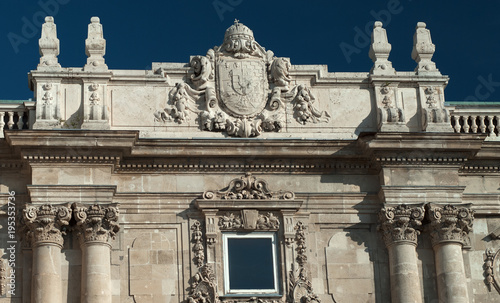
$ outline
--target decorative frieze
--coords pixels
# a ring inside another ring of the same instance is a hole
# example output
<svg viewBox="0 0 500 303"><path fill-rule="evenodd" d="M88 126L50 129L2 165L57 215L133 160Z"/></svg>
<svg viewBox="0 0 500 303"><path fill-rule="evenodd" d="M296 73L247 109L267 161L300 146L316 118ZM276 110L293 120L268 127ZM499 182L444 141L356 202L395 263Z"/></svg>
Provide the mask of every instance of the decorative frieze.
<svg viewBox="0 0 500 303"><path fill-rule="evenodd" d="M69 225L69 221L71 218L72 211L68 204L55 206L55 205L46 204L41 206L29 205L25 205L22 214L22 222L26 228L25 231L30 234L24 238L29 239L30 237L33 245L53 244L63 247L63 236L65 232L64 226Z"/></svg>
<svg viewBox="0 0 500 303"><path fill-rule="evenodd" d="M77 223L77 235L83 243L96 242L108 243L109 239L114 238L119 229L118 221L119 211L116 206L95 204L88 206L73 204L73 210L75 219Z"/></svg>
<svg viewBox="0 0 500 303"><path fill-rule="evenodd" d="M427 217L430 222L428 225L433 246L445 242L457 242L467 246L471 243L468 235L472 228L474 217L474 211L469 209L469 205L445 205L427 204Z"/></svg>
<svg viewBox="0 0 500 303"><path fill-rule="evenodd" d="M268 188L267 182L261 179L258 179L250 173L246 173L245 176L232 180L229 185L227 190L215 192L211 191L208 191L203 194L203 199L223 199L227 200L238 199L269 199L276 200L274 199L293 200L295 196L293 192L289 191L285 191L271 192Z"/></svg>
<svg viewBox="0 0 500 303"><path fill-rule="evenodd" d="M399 242L405 242L410 243L416 246L417 244L417 238L420 233L420 231L425 212L423 206L411 206L402 204L394 207L384 206L379 213L379 218L380 222L379 229L382 233L384 241L387 247Z"/></svg>
<svg viewBox="0 0 500 303"><path fill-rule="evenodd" d="M278 230L280 225L279 218L274 214L270 212L265 213L260 213L256 210L243 210L239 213L229 212L219 218L219 222L218 225L220 230Z"/></svg>

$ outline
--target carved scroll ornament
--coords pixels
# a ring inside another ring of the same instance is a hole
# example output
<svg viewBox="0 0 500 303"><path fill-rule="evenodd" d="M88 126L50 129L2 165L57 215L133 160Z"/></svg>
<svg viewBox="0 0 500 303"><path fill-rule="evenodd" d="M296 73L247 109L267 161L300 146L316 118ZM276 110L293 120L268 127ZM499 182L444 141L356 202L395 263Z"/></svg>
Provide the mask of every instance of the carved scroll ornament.
<svg viewBox="0 0 500 303"><path fill-rule="evenodd" d="M203 194L203 199L274 199L293 200L295 196L293 192L289 191L282 191L274 192L270 191L266 181L256 178L250 173L246 173L245 176L238 179L233 179L226 190L216 192L208 191Z"/></svg>

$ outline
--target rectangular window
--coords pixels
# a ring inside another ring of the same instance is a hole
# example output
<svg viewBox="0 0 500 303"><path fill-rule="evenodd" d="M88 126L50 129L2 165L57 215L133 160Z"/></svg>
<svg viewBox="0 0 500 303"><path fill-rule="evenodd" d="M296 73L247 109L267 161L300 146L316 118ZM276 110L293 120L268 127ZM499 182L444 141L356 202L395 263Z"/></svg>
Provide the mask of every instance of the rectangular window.
<svg viewBox="0 0 500 303"><path fill-rule="evenodd" d="M225 294L231 294L257 295L262 294L279 294L278 280L277 241L275 232L254 232L250 233L223 233L224 284Z"/></svg>

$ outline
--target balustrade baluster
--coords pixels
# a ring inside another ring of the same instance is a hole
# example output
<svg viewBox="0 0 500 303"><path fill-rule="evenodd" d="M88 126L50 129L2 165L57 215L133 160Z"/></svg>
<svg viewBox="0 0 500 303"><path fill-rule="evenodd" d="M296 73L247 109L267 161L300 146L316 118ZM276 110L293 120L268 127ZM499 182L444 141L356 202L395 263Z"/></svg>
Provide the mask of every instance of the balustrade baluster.
<svg viewBox="0 0 500 303"><path fill-rule="evenodd" d="M7 123L8 128L10 131L13 127L14 123L13 117L14 119L14 112L7 112L9 119Z"/></svg>
<svg viewBox="0 0 500 303"><path fill-rule="evenodd" d="M463 122L464 120L463 128L465 133L469 133L469 129L470 129L468 122L468 120L469 116L462 116Z"/></svg>
<svg viewBox="0 0 500 303"><path fill-rule="evenodd" d="M479 116L480 125L479 125L481 133L485 133L486 132L485 117L486 116Z"/></svg>
<svg viewBox="0 0 500 303"><path fill-rule="evenodd" d="M454 128L456 133L460 133L461 129L460 120L460 116L453 116L454 121L455 123Z"/></svg>
<svg viewBox="0 0 500 303"><path fill-rule="evenodd" d="M18 117L18 119L17 126L19 130L22 130L24 125L23 119L24 113L23 111L19 111L18 113L17 111Z"/></svg>
<svg viewBox="0 0 500 303"><path fill-rule="evenodd" d="M477 133L478 127L478 126L476 122L477 116L471 116L471 120L472 124L471 125L471 129L473 133Z"/></svg>
<svg viewBox="0 0 500 303"><path fill-rule="evenodd" d="M488 130L489 136L495 136L495 132L494 131L495 129L493 121L493 116L489 116L487 117L488 121Z"/></svg>

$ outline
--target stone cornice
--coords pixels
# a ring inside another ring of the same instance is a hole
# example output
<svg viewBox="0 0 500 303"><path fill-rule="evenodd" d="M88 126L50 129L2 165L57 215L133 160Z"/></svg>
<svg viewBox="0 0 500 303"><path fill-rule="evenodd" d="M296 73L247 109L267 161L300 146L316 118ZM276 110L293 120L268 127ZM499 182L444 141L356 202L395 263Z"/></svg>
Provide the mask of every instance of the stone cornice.
<svg viewBox="0 0 500 303"><path fill-rule="evenodd" d="M466 157L472 156L480 150L487 135L479 134L436 133L401 133L378 133L372 136L365 136L362 140L366 145L367 149L381 156L384 154L390 157L398 155L404 151L411 152L416 155L415 151L421 151L421 156L425 157L426 151L432 154L436 153L449 154L453 153L455 158Z"/></svg>
<svg viewBox="0 0 500 303"><path fill-rule="evenodd" d="M417 237L420 233L420 231L425 212L423 204L417 205L408 205L402 204L400 205L386 205L380 210L379 217L380 222L379 229L382 233L384 241L387 247L399 243L407 243L417 246Z"/></svg>
<svg viewBox="0 0 500 303"><path fill-rule="evenodd" d="M72 211L69 204L57 205L43 204L45 205L25 205L21 215L20 222L21 227L20 231L22 235L23 241L30 241L33 246L42 245L55 245L62 248L63 244L63 236L65 233L63 227L69 224Z"/></svg>
<svg viewBox="0 0 500 303"><path fill-rule="evenodd" d="M137 142L139 133L136 131L124 131L110 130L102 131L80 130L24 130L22 131L5 131L5 137L9 145L26 150L30 149L57 148L64 148L66 152L64 155L68 155L71 151L75 152L82 151L80 154L88 155L89 148L96 149L117 149L130 148ZM33 155L42 154L41 152L37 153L28 153L26 155L35 154Z"/></svg>
<svg viewBox="0 0 500 303"><path fill-rule="evenodd" d="M116 190L116 186L112 185L29 185L27 186L32 203L60 203L64 202L69 203L112 203Z"/></svg>
<svg viewBox="0 0 500 303"><path fill-rule="evenodd" d="M470 240L468 235L472 228L474 217L474 211L470 209L470 204L435 204L431 203L426 205L427 209L427 217L430 222L427 226L431 236L431 242L433 246L444 243L458 243L466 246L470 246Z"/></svg>

